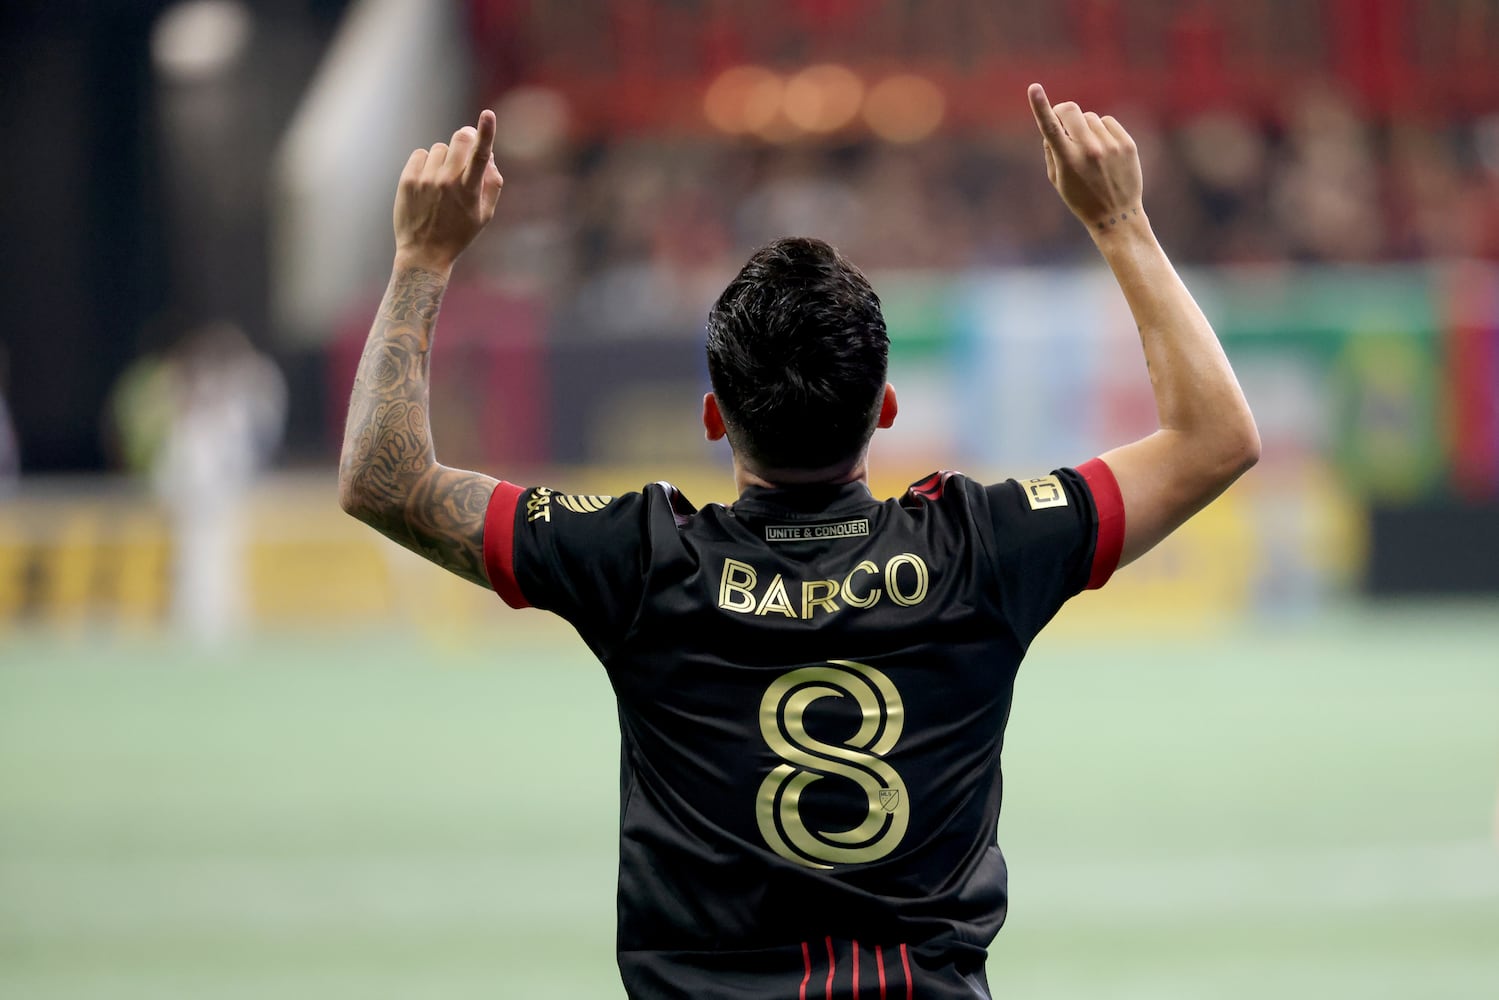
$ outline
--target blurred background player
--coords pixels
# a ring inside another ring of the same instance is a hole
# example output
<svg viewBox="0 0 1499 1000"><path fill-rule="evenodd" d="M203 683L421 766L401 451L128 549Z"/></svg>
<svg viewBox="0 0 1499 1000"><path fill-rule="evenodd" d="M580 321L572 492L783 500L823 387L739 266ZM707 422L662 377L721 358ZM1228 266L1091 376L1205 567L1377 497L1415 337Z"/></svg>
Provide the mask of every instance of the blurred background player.
<svg viewBox="0 0 1499 1000"><path fill-rule="evenodd" d="M239 327L220 321L188 332L164 356L146 356L125 372L112 394L110 418L126 466L146 477L172 521L171 616L174 625L200 642L221 643L242 629L247 612L246 507L255 482L272 460L283 433L287 406L286 383L273 361L255 348Z"/></svg>
<svg viewBox="0 0 1499 1000"><path fill-rule="evenodd" d="M245 541L246 500L256 479L269 463L282 437L286 416L286 385L274 362L255 349L242 330L230 323L216 323L190 333L175 353L169 373L171 414L152 480L167 509L172 512L175 529L173 615L187 633L206 641L222 641L242 629L247 611Z"/></svg>
<svg viewBox="0 0 1499 1000"><path fill-rule="evenodd" d="M1247 404L1212 330L1155 240L1144 211L1136 145L1117 121L1066 102L1054 108L1038 84L1029 91L1050 181L1095 240L1136 318L1158 407L1159 430L1074 469L986 488L955 473L934 473L897 501L875 502L867 487L869 438L896 419L896 392L886 381L888 341L878 298L860 272L820 240L781 239L755 252L709 315L706 436L731 442L739 500L699 511L665 482L618 498L526 488L438 464L430 424L430 355L441 299L458 257L492 218L502 183L493 158L495 114L408 158L395 199L395 268L355 378L340 472L343 509L414 551L520 607L545 607L571 622L605 667L619 702L623 759L618 959L627 993L637 998L775 997L806 989L814 974L830 996L890 980L909 997L988 997L987 948L1006 915L1006 867L993 838L1001 801L1000 754L1019 659L1066 599L1149 550L1257 462L1261 443Z"/></svg>

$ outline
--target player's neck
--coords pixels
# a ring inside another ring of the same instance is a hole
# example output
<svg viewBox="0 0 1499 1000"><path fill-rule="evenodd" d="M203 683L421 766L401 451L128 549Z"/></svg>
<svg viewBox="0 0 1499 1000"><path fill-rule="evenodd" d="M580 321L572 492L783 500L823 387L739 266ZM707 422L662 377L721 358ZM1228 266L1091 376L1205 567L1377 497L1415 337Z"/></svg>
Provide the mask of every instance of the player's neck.
<svg viewBox="0 0 1499 1000"><path fill-rule="evenodd" d="M867 450L852 462L844 462L818 469L767 470L749 468L735 454L733 464L736 489L742 495L747 488L781 489L820 485L843 485L857 481L867 486L868 478Z"/></svg>

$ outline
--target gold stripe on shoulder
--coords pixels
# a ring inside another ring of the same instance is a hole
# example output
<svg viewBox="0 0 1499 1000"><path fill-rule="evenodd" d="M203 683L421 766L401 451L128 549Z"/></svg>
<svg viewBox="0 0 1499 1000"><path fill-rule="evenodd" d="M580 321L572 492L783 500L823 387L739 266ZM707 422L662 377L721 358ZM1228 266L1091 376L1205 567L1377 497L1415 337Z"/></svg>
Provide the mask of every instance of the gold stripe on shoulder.
<svg viewBox="0 0 1499 1000"><path fill-rule="evenodd" d="M582 514L600 511L612 501L615 497L604 495L576 495L556 494L553 499L564 508L575 513Z"/></svg>

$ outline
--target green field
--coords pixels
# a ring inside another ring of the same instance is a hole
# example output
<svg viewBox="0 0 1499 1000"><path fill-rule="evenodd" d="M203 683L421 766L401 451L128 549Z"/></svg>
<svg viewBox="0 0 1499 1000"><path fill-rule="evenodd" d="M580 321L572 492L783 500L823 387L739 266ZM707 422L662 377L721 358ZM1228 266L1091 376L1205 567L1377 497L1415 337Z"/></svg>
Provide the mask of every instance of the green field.
<svg viewBox="0 0 1499 1000"><path fill-rule="evenodd" d="M0 633L0 997L19 999L621 997L612 959L617 734L607 685L579 642L536 617L500 614L501 629L457 637L405 633L260 637L213 655L163 640ZM1499 996L1499 853L1492 838L1499 765L1499 607L1387 609L1167 641L1089 639L1085 621L1038 643L1022 674L1007 753L1008 797L999 835L1012 864L1012 912L989 966L996 996L1024 1000L1222 998L1492 999Z"/></svg>

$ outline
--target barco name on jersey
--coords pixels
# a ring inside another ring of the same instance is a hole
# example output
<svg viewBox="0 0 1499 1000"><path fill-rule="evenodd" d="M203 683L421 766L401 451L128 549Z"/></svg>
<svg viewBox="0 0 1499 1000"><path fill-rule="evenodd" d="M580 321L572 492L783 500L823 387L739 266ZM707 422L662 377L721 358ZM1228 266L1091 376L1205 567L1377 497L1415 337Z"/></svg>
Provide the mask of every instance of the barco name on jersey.
<svg viewBox="0 0 1499 1000"><path fill-rule="evenodd" d="M762 573L748 563L731 558L723 560L717 607L728 612L759 615L778 614L788 618L810 620L818 610L828 614L838 613L846 607L861 610L872 608L887 597L895 604L908 607L921 604L928 594L930 573L926 564L917 554L906 552L891 557L882 567L868 559L858 562L840 579L787 580L778 572L761 588Z"/></svg>

